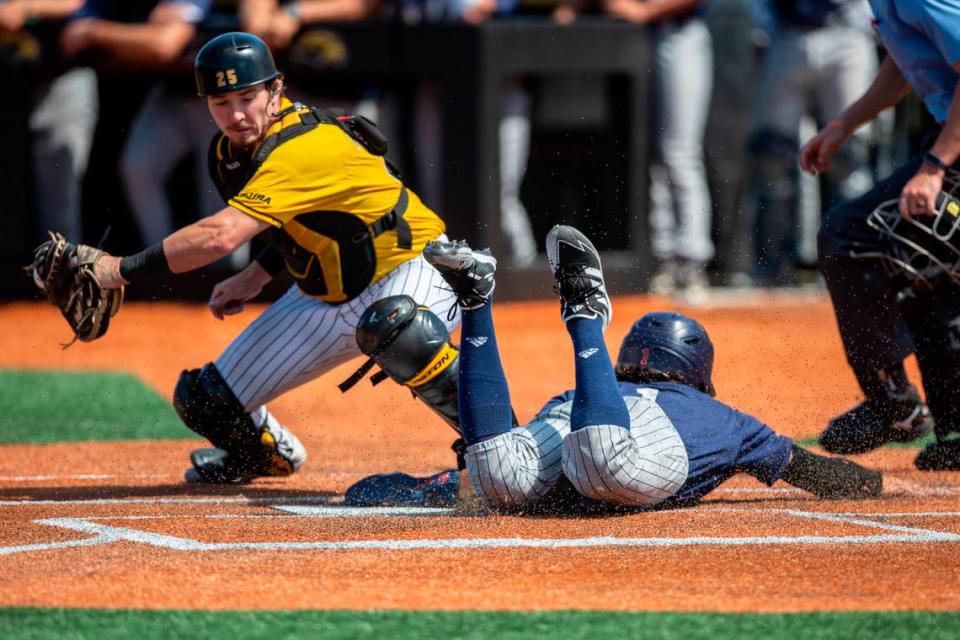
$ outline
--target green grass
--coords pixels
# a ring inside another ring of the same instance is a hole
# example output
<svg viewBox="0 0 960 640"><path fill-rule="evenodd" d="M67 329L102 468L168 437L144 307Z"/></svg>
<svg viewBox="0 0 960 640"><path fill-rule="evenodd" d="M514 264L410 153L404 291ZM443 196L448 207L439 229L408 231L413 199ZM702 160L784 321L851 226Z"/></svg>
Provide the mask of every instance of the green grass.
<svg viewBox="0 0 960 640"><path fill-rule="evenodd" d="M197 437L182 424L170 404L136 377L125 373L109 373L0 370L0 443L46 443L62 441L137 439L176 439Z"/></svg>
<svg viewBox="0 0 960 640"><path fill-rule="evenodd" d="M960 613L882 612L786 614L713 614L578 612L525 613L508 612L358 612L352 611L226 612L0 608L0 637L24 640L138 639L221 638L240 640L251 638L302 638L306 639L387 638L391 640L438 638L446 640L469 639L522 640L536 638L563 640L614 638L618 639L763 640L770 638L810 639L863 638L943 640L960 637Z"/></svg>
<svg viewBox="0 0 960 640"><path fill-rule="evenodd" d="M888 443L882 446L893 448L920 449L935 441L935 437L932 433L923 438L908 442L901 443L895 442ZM807 439L795 440L796 444L803 446L819 446L817 438L805 438Z"/></svg>

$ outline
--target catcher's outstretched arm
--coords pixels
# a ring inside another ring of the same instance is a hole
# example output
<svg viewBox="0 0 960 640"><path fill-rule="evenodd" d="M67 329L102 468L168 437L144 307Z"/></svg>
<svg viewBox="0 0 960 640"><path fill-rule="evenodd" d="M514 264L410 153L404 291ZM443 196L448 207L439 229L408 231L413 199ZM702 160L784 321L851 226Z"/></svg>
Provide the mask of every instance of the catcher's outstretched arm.
<svg viewBox="0 0 960 640"><path fill-rule="evenodd" d="M123 258L107 255L97 263L97 276L106 288L118 287L135 280L165 273L181 273L193 270L212 263L228 255L269 226L266 222L254 218L232 207L228 206L212 216L201 219L171 234L161 243L148 248L137 254Z"/></svg>

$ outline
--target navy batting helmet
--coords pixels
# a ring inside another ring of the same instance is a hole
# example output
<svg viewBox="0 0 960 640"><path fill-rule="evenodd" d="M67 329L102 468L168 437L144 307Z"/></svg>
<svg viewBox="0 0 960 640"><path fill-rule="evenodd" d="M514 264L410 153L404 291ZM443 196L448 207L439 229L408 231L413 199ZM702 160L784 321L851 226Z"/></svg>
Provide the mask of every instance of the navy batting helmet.
<svg viewBox="0 0 960 640"><path fill-rule="evenodd" d="M198 95L203 96L217 95L251 87L261 83L268 82L281 75L275 65L270 49L264 41L252 34L240 32L232 32L217 36L206 43L197 54L194 67Z"/></svg>
<svg viewBox="0 0 960 640"><path fill-rule="evenodd" d="M617 378L635 381L650 380L660 378L673 380L693 387L711 396L715 395L715 389L711 379L714 356L713 345L704 327L692 318L674 312L653 312L645 315L634 323L622 343L616 366Z"/></svg>

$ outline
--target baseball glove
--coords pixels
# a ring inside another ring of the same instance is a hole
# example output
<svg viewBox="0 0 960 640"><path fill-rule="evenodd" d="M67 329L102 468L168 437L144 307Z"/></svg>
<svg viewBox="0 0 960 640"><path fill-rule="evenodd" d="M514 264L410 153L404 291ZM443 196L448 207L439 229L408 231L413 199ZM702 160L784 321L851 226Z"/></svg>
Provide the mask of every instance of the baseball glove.
<svg viewBox="0 0 960 640"><path fill-rule="evenodd" d="M118 312L123 299L123 289L104 289L95 275L94 267L99 259L106 254L102 250L82 244L76 245L70 243L59 233L50 232L51 239L38 246L34 251L34 262L25 268L39 289L44 292L51 304L58 307L74 333L74 339L62 346L67 348L77 340L87 342L95 340L106 334L110 319Z"/></svg>

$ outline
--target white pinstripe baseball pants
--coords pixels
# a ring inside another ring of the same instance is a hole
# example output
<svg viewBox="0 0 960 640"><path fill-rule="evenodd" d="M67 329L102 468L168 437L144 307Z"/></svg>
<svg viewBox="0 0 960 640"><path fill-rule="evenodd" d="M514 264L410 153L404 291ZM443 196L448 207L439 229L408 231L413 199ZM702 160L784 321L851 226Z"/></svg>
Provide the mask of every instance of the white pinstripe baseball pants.
<svg viewBox="0 0 960 640"><path fill-rule="evenodd" d="M491 505L512 508L533 506L552 489L563 473L585 497L623 506L646 506L662 501L678 491L688 476L688 459L684 444L670 420L651 397L624 397L631 420L630 431L611 425L592 425L571 433L570 426L571 401L566 402L537 417L527 425L470 446L466 453L467 468L475 488Z"/></svg>
<svg viewBox="0 0 960 640"><path fill-rule="evenodd" d="M450 307L455 305L455 297L436 270L424 260L421 255L399 266L352 301L338 305L332 305L305 294L295 285L251 323L226 349L215 363L224 380L257 423L261 424L266 420L276 422L263 405L285 392L317 378L337 366L361 354L356 342L355 331L359 318L368 306L377 300L394 295L408 294L418 303L428 306L452 331L460 322L459 308L452 321L447 316Z"/></svg>

